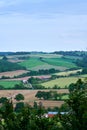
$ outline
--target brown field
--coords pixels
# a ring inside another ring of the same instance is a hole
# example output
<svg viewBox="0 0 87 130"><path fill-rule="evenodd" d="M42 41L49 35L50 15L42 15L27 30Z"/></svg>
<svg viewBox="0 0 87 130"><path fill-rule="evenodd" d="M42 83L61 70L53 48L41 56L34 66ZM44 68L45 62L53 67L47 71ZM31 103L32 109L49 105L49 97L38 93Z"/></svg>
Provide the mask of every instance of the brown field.
<svg viewBox="0 0 87 130"><path fill-rule="evenodd" d="M4 76L11 77L17 76L23 74L23 73L27 73L29 71L23 70L15 70L17 71L12 71L4 72L0 73L0 77Z"/></svg>
<svg viewBox="0 0 87 130"><path fill-rule="evenodd" d="M32 77L42 79L48 79L52 76L48 75L43 75L41 76L28 76L20 78L14 78L10 79L10 80L13 80L11 81L16 80L27 80ZM8 81L9 79L5 79Z"/></svg>
<svg viewBox="0 0 87 130"><path fill-rule="evenodd" d="M47 107L51 107L51 108L55 107L59 107L65 102L61 101L54 101L40 100L37 98L35 96L37 92L38 91L40 90L0 90L0 97L4 97L11 98L12 96L13 102L14 104L16 101L14 99L15 96L19 93L23 94L25 98L24 102L29 103L31 105L33 105L34 101L38 102L36 103L42 102L43 106L47 108ZM70 92L66 89L60 89L62 90L57 90L59 94L60 93L68 93ZM51 91L49 90L41 90L44 91ZM55 89L54 91L56 91Z"/></svg>
<svg viewBox="0 0 87 130"><path fill-rule="evenodd" d="M7 61L15 63L22 62L25 60L17 60L19 59L13 60L11 59Z"/></svg>

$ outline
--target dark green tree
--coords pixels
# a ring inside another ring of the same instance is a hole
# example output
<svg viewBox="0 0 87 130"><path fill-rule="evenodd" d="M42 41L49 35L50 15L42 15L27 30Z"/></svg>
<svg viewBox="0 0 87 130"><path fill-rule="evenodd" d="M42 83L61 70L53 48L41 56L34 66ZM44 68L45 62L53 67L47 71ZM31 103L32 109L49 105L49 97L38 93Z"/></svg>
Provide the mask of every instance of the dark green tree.
<svg viewBox="0 0 87 130"><path fill-rule="evenodd" d="M24 102L18 102L15 107L15 111L17 112L21 112L24 107Z"/></svg>
<svg viewBox="0 0 87 130"><path fill-rule="evenodd" d="M70 109L68 112L68 114L62 118L63 120L63 122L62 122L64 126L65 130L86 130L87 128L87 124L86 126L87 122L87 86L86 88L87 84L82 81L83 80L79 80L73 85L75 85L73 90L71 92L69 96L69 99L66 101Z"/></svg>
<svg viewBox="0 0 87 130"><path fill-rule="evenodd" d="M24 98L23 94L19 93L20 94L17 94L15 98L17 101L24 100Z"/></svg>

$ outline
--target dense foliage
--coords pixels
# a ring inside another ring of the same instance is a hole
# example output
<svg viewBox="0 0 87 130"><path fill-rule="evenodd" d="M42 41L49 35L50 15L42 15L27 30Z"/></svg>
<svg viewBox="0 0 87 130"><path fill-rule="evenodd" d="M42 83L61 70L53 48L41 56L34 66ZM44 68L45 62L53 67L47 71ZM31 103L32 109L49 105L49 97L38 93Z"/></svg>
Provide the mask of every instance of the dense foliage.
<svg viewBox="0 0 87 130"><path fill-rule="evenodd" d="M24 100L24 98L23 94L19 93L20 94L17 94L15 98L17 101Z"/></svg>
<svg viewBox="0 0 87 130"><path fill-rule="evenodd" d="M76 64L81 67L86 68L87 68L87 56L85 56L80 60L79 58L76 62Z"/></svg>
<svg viewBox="0 0 87 130"><path fill-rule="evenodd" d="M66 55L71 56L81 56L79 57L87 56L87 51L56 51L52 53L55 54L59 54L64 56L68 56Z"/></svg>

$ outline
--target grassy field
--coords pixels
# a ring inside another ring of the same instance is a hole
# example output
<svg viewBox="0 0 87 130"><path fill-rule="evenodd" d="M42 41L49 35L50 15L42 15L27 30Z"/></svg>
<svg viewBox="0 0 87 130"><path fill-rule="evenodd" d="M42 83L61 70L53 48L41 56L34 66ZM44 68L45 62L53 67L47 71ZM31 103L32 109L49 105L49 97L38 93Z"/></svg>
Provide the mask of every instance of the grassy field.
<svg viewBox="0 0 87 130"><path fill-rule="evenodd" d="M13 88L15 84L19 84L20 82L21 81L17 81L5 80L0 80L0 85L4 86L4 88Z"/></svg>
<svg viewBox="0 0 87 130"><path fill-rule="evenodd" d="M54 69L64 70L68 68L76 68L77 67L73 62L73 60L69 59L65 59L60 56L55 55L57 56L53 55L45 55L41 56L42 59L40 59L40 54L39 57L37 54L36 57L34 55L32 56L27 60L25 60L19 63L21 65L25 67L29 70L34 70L45 69L56 68Z"/></svg>
<svg viewBox="0 0 87 130"><path fill-rule="evenodd" d="M18 63L23 66L24 66L28 69L30 69L34 67L40 66L46 64L43 62L39 60L41 59L37 58L29 58L29 60L25 60L25 61Z"/></svg>
<svg viewBox="0 0 87 130"><path fill-rule="evenodd" d="M62 101L63 100L69 99L69 95L63 95L62 97Z"/></svg>
<svg viewBox="0 0 87 130"><path fill-rule="evenodd" d="M80 77L87 78L87 74L83 74L85 75L80 75Z"/></svg>
<svg viewBox="0 0 87 130"><path fill-rule="evenodd" d="M43 61L51 65L60 66L69 68L73 68L77 67L73 62L73 60L61 58L44 58Z"/></svg>
<svg viewBox="0 0 87 130"><path fill-rule="evenodd" d="M60 78L46 82L41 84L42 85L46 87L47 88L51 88L55 86L56 85L61 88L65 88L67 86L72 83L74 83L80 78L76 77L63 77L65 78ZM83 79L83 78L82 77L82 79Z"/></svg>
<svg viewBox="0 0 87 130"><path fill-rule="evenodd" d="M67 69L67 67L66 66L62 66L53 64L54 65L50 64L49 64L45 62L40 60L40 58L35 57L37 58L33 57L29 58L31 59L18 63L23 66L24 66L29 70L34 70L45 69L49 69L54 68L62 71L63 70ZM48 60L49 60L49 59L48 58Z"/></svg>

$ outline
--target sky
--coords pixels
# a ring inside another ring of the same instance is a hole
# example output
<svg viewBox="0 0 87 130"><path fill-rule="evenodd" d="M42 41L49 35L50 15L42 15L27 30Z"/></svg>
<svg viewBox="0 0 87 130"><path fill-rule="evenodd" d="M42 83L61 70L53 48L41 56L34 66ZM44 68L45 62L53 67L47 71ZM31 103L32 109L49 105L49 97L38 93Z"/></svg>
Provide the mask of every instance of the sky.
<svg viewBox="0 0 87 130"><path fill-rule="evenodd" d="M63 50L64 51L83 50L87 50L87 0L0 0L0 51L39 51L50 52Z"/></svg>

